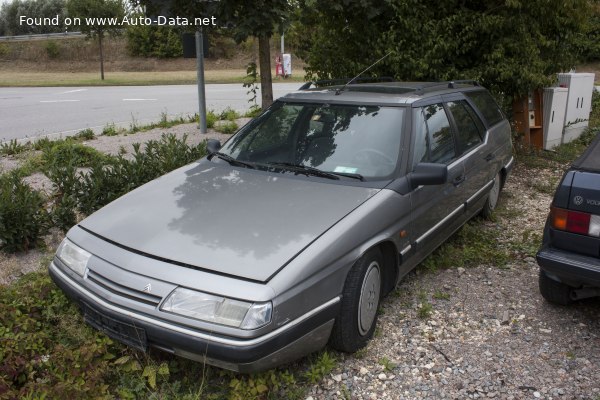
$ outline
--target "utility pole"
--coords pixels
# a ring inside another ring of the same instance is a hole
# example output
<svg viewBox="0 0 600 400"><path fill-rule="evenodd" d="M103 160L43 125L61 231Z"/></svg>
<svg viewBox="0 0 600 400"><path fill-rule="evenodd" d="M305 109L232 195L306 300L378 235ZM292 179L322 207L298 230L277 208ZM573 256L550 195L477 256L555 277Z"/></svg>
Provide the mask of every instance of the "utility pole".
<svg viewBox="0 0 600 400"><path fill-rule="evenodd" d="M199 122L198 128L201 134L207 134L206 111L205 80L204 77L204 59L203 38L202 27L199 27L195 34L196 53L197 65L197 84L198 88Z"/></svg>

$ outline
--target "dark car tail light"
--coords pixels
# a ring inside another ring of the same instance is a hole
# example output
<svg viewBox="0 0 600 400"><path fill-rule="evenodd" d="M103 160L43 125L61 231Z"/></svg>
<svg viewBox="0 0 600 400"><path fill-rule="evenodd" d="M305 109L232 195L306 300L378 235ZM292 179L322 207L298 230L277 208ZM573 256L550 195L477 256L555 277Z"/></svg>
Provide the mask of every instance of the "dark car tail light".
<svg viewBox="0 0 600 400"><path fill-rule="evenodd" d="M551 207L551 224L553 228L573 233L592 236L600 237L600 216L594 215L588 213L576 211L572 211L556 207Z"/></svg>

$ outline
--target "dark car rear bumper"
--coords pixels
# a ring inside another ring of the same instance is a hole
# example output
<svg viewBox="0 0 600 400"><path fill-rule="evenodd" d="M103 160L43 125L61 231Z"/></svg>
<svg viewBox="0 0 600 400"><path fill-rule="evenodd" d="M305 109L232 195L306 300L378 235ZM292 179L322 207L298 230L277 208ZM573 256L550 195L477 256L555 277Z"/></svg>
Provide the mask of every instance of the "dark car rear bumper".
<svg viewBox="0 0 600 400"><path fill-rule="evenodd" d="M49 273L54 282L72 299L79 305L87 323L104 332L115 339L138 349L145 350L149 347L155 347L173 354L223 368L245 373L262 371L284 363L292 361L321 348L327 343L335 318L339 311L339 297L306 314L297 321L293 321L264 336L252 339L226 338L215 335L213 340L206 338L207 331L201 337L197 336L192 328L172 324L167 321L158 321L154 324L151 318L106 302L79 285L63 272L52 262L49 268Z"/></svg>
<svg viewBox="0 0 600 400"><path fill-rule="evenodd" d="M550 278L554 279L573 287L589 286L600 287L600 258L596 258L545 246L538 252L536 257L539 266Z"/></svg>

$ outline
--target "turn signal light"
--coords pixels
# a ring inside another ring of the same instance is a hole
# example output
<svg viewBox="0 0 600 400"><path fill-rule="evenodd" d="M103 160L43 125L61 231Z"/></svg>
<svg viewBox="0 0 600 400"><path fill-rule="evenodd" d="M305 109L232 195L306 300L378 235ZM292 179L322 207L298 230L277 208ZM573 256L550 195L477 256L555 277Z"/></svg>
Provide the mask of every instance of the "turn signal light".
<svg viewBox="0 0 600 400"><path fill-rule="evenodd" d="M573 233L592 236L600 236L600 216L590 214L585 212L573 211L555 207L551 207L551 224L553 228Z"/></svg>

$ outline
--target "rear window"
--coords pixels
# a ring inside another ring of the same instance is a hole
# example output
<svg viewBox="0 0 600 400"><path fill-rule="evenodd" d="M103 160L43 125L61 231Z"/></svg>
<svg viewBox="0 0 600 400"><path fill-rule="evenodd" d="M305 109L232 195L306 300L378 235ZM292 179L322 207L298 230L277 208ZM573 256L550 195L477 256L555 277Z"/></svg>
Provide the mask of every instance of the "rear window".
<svg viewBox="0 0 600 400"><path fill-rule="evenodd" d="M492 126L502 121L504 117L502 113L497 104L490 94L486 91L476 91L472 92L467 92L463 94L470 99L480 111L489 126Z"/></svg>

